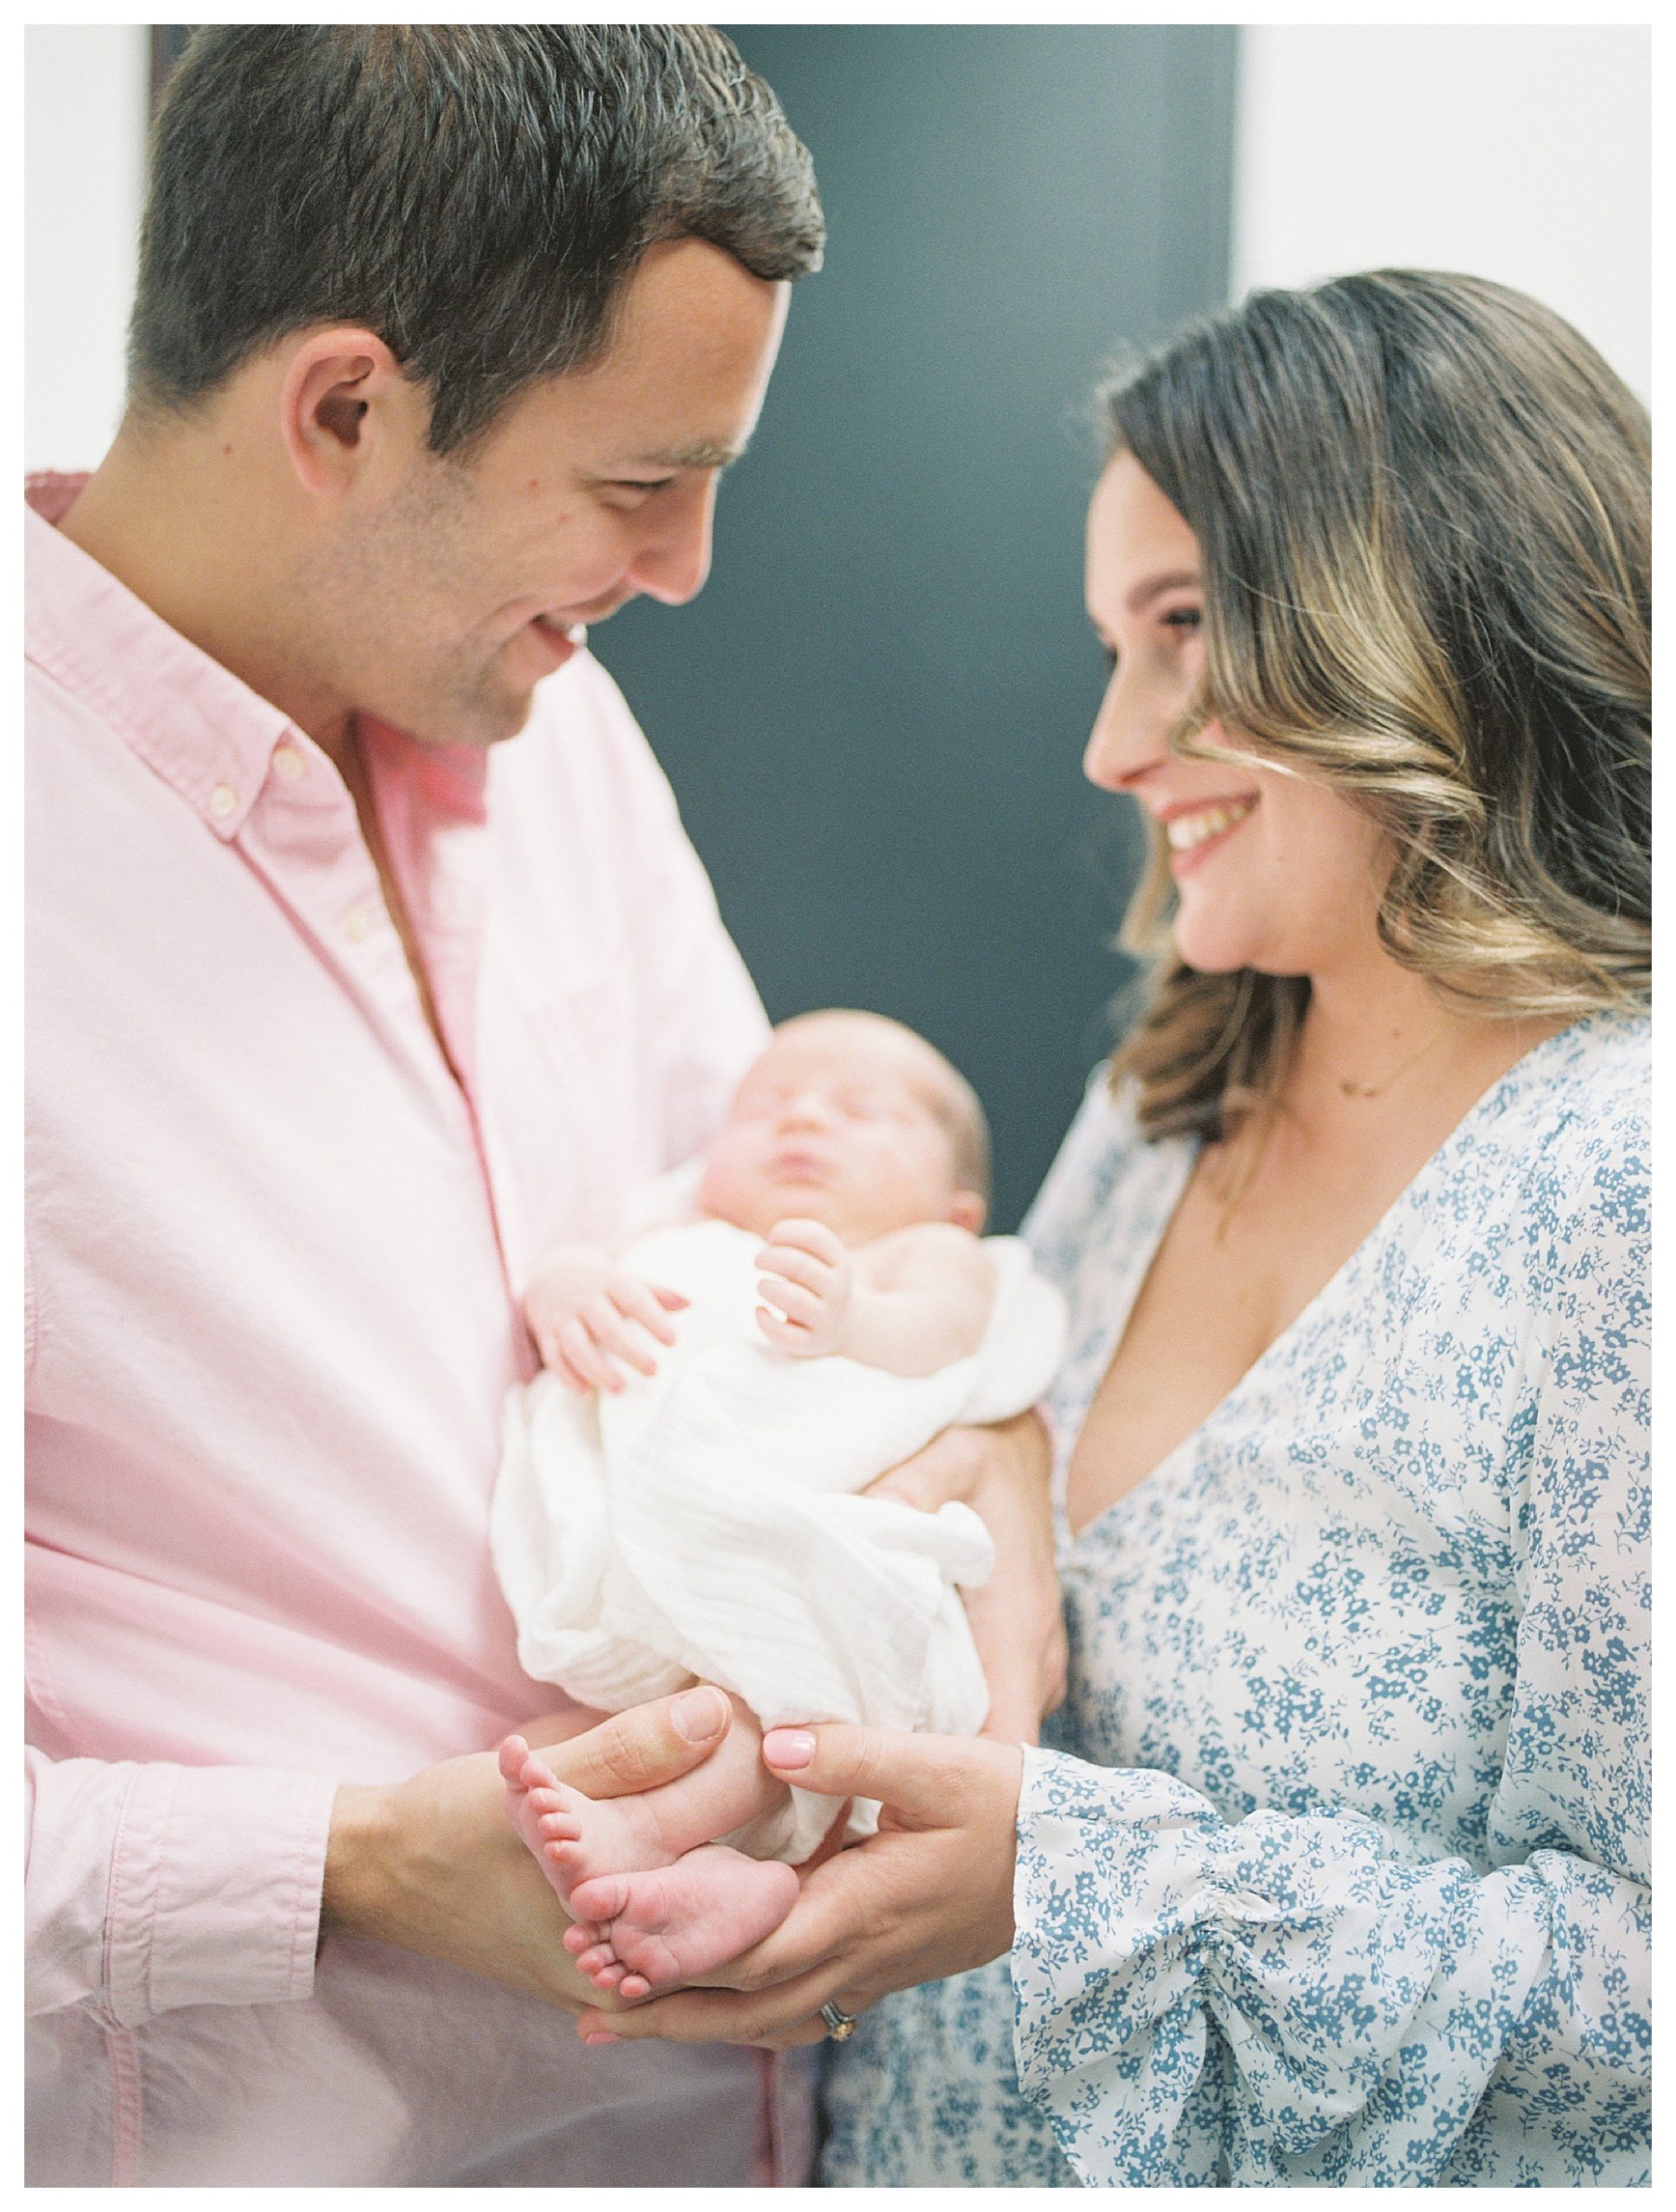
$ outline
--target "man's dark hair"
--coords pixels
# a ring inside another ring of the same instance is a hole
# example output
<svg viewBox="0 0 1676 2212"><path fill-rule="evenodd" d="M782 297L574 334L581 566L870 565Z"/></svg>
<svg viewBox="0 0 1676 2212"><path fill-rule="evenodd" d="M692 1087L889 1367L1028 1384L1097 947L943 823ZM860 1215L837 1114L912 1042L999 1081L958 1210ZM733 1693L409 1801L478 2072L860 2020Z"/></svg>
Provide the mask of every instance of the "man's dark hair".
<svg viewBox="0 0 1676 2212"><path fill-rule="evenodd" d="M688 236L714 243L761 279L791 278L819 267L825 232L810 162L771 90L715 29L667 25L301 26L268 24L200 28L171 75L156 118L129 353L130 401L141 413L187 408L284 334L325 321L360 323L378 334L430 397L432 449L454 451L481 435L523 386L591 365L609 346L615 302L649 245Z"/></svg>

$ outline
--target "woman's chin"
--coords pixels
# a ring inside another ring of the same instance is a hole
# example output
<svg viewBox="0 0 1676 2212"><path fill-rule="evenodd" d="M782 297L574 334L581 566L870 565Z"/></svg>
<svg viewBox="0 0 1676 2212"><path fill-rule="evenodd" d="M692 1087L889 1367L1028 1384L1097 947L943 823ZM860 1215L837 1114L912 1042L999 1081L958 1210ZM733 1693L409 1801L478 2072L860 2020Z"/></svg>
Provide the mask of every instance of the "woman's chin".
<svg viewBox="0 0 1676 2212"><path fill-rule="evenodd" d="M1174 932L1174 950L1184 964L1197 972L1208 974L1230 973L1258 964L1257 945L1248 932L1233 931L1192 918L1178 915Z"/></svg>

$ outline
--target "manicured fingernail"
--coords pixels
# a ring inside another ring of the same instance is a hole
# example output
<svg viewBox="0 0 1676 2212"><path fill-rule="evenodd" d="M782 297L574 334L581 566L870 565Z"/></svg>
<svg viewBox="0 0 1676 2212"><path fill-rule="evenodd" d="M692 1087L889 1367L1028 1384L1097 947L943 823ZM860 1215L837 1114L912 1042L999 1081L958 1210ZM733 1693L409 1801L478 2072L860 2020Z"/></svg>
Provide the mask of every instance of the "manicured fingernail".
<svg viewBox="0 0 1676 2212"><path fill-rule="evenodd" d="M583 2039L587 2047L600 2047L620 2043L624 2039L615 2034L602 2031L594 2031L587 2033Z"/></svg>
<svg viewBox="0 0 1676 2212"><path fill-rule="evenodd" d="M775 1768L799 1769L807 1766L814 1758L816 1740L810 1731L778 1727L765 1733L762 1747L765 1762Z"/></svg>
<svg viewBox="0 0 1676 2212"><path fill-rule="evenodd" d="M724 1731L728 1719L728 1707L722 1692L707 1684L682 1694L675 1700L670 1713L676 1732L689 1745L708 1742Z"/></svg>

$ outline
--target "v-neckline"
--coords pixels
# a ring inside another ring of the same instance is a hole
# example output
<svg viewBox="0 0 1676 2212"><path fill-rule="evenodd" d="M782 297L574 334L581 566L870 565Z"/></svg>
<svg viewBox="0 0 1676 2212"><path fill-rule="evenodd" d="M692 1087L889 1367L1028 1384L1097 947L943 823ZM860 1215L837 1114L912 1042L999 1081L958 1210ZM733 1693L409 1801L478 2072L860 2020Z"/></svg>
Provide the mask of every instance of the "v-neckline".
<svg viewBox="0 0 1676 2212"><path fill-rule="evenodd" d="M1279 1351L1316 1317L1317 1309L1340 1291L1354 1268L1389 1233L1454 1147L1515 1079L1527 1074L1538 1056L1601 1018L1591 1014L1537 1041L1478 1096L1388 1205L1383 1213L1301 1309L1261 1351L1216 1403L1140 1479L1100 1510L1077 1530L1071 1529L1065 1497L1074 1442L1054 1498L1054 1516L1064 1549L1074 1552L1101 1525L1154 1487L1159 1479L1249 1388ZM1130 1269L1128 1293L1110 1323L1099 1379L1083 1412L1083 1423L1107 1378L1145 1283L1182 1203L1203 1143L1188 1141L1175 1162L1177 1185L1150 1243Z"/></svg>

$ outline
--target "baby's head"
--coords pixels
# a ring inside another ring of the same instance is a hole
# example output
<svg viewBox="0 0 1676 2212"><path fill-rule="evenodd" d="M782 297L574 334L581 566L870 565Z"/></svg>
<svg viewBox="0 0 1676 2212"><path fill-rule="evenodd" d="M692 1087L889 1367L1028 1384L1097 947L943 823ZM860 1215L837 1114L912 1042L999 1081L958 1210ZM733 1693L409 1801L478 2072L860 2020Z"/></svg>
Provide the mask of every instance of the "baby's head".
<svg viewBox="0 0 1676 2212"><path fill-rule="evenodd" d="M866 1012L833 1011L804 1014L783 1024L740 1085L727 1123L711 1151L697 1196L702 1211L760 1235L790 1217L820 1220L851 1246L922 1222L949 1221L975 1232L983 1226L988 1189L988 1137L981 1107L964 1077L924 1039L895 1020Z"/></svg>

